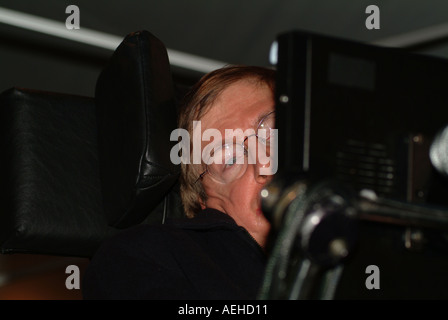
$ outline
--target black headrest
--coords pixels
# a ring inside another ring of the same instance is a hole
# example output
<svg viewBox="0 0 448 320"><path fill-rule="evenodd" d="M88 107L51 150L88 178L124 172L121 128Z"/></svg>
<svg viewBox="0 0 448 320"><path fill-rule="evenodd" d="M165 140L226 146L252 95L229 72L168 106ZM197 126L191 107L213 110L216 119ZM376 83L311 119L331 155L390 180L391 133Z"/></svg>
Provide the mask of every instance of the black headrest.
<svg viewBox="0 0 448 320"><path fill-rule="evenodd" d="M100 175L105 213L110 225L121 228L140 223L170 190L177 180L180 168L170 162L170 151L174 143L170 141L170 133L176 128L177 120L173 82L166 48L161 41L146 30L129 34L115 51L108 65L101 74L96 85L95 101L97 109L97 115L99 138Z"/></svg>
<svg viewBox="0 0 448 320"><path fill-rule="evenodd" d="M91 98L25 89L13 88L0 94L0 144L1 148L0 167L0 249L2 253L29 253L52 254L72 256L90 256L105 238L115 233L116 229L108 226L103 213L100 186L98 174L97 137L94 102Z"/></svg>

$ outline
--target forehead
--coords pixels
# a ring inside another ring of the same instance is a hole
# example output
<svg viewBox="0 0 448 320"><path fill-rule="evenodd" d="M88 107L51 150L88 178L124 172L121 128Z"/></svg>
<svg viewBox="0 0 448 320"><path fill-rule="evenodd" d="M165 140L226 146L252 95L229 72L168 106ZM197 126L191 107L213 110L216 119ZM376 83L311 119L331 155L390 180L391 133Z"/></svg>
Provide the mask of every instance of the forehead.
<svg viewBox="0 0 448 320"><path fill-rule="evenodd" d="M211 129L217 129L223 132L226 129L240 129L244 130L250 128L254 128L262 117L274 109L274 103L272 90L266 84L245 80L241 80L224 89L215 101L210 107L206 114L201 119L202 130Z"/></svg>

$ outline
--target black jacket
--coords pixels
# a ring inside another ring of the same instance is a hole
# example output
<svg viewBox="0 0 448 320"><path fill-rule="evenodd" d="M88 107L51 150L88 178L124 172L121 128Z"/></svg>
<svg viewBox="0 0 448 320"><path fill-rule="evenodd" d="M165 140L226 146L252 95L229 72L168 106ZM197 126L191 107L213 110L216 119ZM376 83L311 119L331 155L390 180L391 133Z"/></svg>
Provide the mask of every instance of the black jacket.
<svg viewBox="0 0 448 320"><path fill-rule="evenodd" d="M213 209L205 209L194 218L170 221L163 225L140 225L123 232L104 243L93 258L84 275L82 287L84 299L255 299L262 282L266 260L266 256L261 248L244 228L238 226L230 216Z"/></svg>

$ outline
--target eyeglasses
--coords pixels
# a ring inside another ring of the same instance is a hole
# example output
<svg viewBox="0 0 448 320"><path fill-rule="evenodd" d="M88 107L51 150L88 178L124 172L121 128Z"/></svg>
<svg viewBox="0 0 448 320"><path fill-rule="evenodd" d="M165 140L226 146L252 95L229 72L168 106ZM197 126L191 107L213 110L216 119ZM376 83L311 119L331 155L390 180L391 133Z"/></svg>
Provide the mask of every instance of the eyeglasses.
<svg viewBox="0 0 448 320"><path fill-rule="evenodd" d="M274 134L275 116L275 110L268 114L260 121L254 134L247 136L242 143L238 143L224 144L213 149L206 161L206 168L193 183L196 183L208 173L215 180L224 184L229 183L241 177L245 172L249 162L256 164L256 153L252 151L258 149L260 155L260 148L264 149L265 155L269 156L269 151L271 140ZM248 153L250 149L252 154ZM247 149L246 144L249 146Z"/></svg>

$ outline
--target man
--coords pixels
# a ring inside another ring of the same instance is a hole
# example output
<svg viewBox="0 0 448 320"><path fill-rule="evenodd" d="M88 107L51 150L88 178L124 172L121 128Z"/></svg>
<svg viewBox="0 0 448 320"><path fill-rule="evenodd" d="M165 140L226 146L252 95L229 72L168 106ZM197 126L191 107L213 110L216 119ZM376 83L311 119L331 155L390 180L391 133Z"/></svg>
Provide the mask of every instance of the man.
<svg viewBox="0 0 448 320"><path fill-rule="evenodd" d="M182 163L181 194L186 215L189 219L171 221L159 226L140 225L122 233L106 242L95 255L84 277L83 291L85 299L256 299L263 278L266 256L264 251L270 227L260 208L260 191L271 178L273 172L269 171L270 141L274 127L274 70L258 67L231 66L206 74L186 95L179 115L179 126L193 135L199 124L201 137L209 130L219 133L222 140L201 141L201 164ZM195 152L193 143L191 153Z"/></svg>

